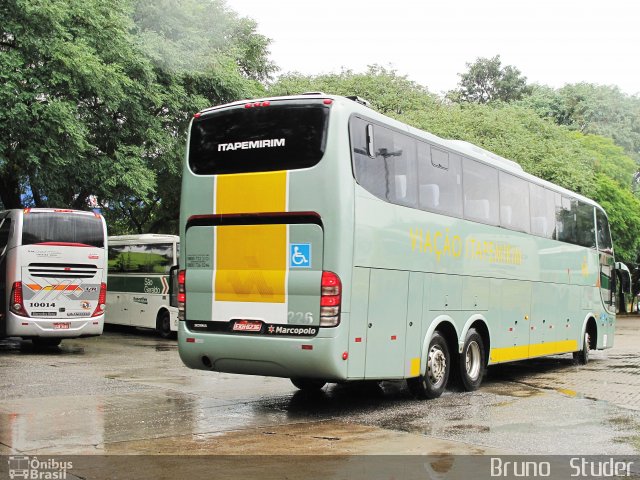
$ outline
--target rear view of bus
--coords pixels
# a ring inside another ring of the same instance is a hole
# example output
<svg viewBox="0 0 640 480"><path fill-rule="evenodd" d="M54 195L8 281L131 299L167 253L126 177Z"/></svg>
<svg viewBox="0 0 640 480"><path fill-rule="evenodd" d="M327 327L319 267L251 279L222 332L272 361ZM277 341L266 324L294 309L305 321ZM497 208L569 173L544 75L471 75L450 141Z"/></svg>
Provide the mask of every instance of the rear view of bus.
<svg viewBox="0 0 640 480"><path fill-rule="evenodd" d="M353 219L353 182L350 163L336 151L349 152L348 135L340 135L330 144L332 111L342 108L335 99L320 95L308 95L226 105L201 112L193 120L183 178L181 213L180 293L181 319L179 329L179 347L182 360L191 368L260 375L287 377L294 379L346 379L346 309L343 303L342 281L350 272ZM339 128L346 132L346 122Z"/></svg>
<svg viewBox="0 0 640 480"><path fill-rule="evenodd" d="M21 210L10 210L0 214L0 291L2 295L0 336L30 338L38 346L57 346L62 339L100 335L103 329L106 293L106 225L101 215L82 211L34 208Z"/></svg>

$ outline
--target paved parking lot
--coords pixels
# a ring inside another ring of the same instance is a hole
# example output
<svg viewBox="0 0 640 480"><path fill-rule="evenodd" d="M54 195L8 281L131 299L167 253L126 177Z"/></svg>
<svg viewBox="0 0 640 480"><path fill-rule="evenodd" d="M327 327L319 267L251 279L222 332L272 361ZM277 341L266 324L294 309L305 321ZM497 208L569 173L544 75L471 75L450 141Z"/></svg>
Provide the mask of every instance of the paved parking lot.
<svg viewBox="0 0 640 480"><path fill-rule="evenodd" d="M381 384L330 385L319 395L310 397L297 391L287 379L241 376L189 370L181 364L175 341L161 339L148 332L121 329L107 331L102 337L64 341L61 347L45 352L36 352L29 342L0 341L0 454L275 454L432 454L436 455L514 453L519 454L637 454L640 450L640 363L636 347L640 342L640 317L619 318L615 349L593 353L589 366L575 367L569 354L490 368L484 385L478 392L449 392L434 401L413 400L402 382L385 382Z"/></svg>
<svg viewBox="0 0 640 480"><path fill-rule="evenodd" d="M554 390L564 395L603 401L628 409L640 410L640 315L618 316L614 348L602 351L591 352L591 360L588 365L580 367L566 364L569 356L545 358L500 367L495 374L502 375L514 381L540 388Z"/></svg>

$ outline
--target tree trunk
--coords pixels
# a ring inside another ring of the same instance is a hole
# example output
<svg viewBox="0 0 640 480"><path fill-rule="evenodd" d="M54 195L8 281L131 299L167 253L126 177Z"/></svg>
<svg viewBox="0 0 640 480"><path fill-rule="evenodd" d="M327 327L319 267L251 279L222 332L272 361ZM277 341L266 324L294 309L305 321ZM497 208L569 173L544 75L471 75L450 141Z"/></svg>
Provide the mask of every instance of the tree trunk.
<svg viewBox="0 0 640 480"><path fill-rule="evenodd" d="M12 177L4 173L0 177L0 199L5 209L22 208L20 186L16 177Z"/></svg>

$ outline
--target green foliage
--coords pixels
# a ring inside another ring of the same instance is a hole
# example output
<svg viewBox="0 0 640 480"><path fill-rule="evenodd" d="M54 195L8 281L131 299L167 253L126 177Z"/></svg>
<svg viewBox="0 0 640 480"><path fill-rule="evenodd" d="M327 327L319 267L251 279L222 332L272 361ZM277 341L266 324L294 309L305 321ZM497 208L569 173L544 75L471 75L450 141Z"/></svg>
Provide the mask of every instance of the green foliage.
<svg viewBox="0 0 640 480"><path fill-rule="evenodd" d="M600 203L608 214L615 251L617 260L635 264L640 248L640 200L634 196L630 190L622 187L609 177L600 172L596 177L594 199Z"/></svg>
<svg viewBox="0 0 640 480"><path fill-rule="evenodd" d="M396 71L386 69L382 66L371 65L365 73L355 73L350 70L344 70L338 74L330 74L315 76L305 76L297 73L293 73L280 77L276 83L271 86L267 92L271 95L293 95L311 91L321 91L326 93L347 96L358 96L370 102L371 107L382 113L392 116L397 116L412 110L421 110L433 108L438 100L423 87L410 80L405 76L398 75Z"/></svg>
<svg viewBox="0 0 640 480"><path fill-rule="evenodd" d="M255 23L228 10L222 0L174 0L152 1L116 0L107 3L96 0L8 0L0 5L0 53L0 132L5 141L0 148L0 200L6 209L26 205L86 208L88 196L97 196L113 233L176 231L181 167L187 128L193 113L207 106L256 95L264 90L257 80L266 80L275 68L267 59L268 40L255 33Z"/></svg>
<svg viewBox="0 0 640 480"><path fill-rule="evenodd" d="M638 169L638 165L630 156L626 154L623 148L615 144L613 140L599 135L585 135L578 132L572 132L572 137L579 141L582 146L587 150L593 163L596 171L605 175L615 181L619 187L624 189L629 190L631 185L631 179Z"/></svg>
<svg viewBox="0 0 640 480"><path fill-rule="evenodd" d="M596 85L585 83L567 85L558 90L537 86L533 88L530 96L522 99L521 104L535 110L540 116L552 118L556 123L587 134L595 134L611 138L636 160L640 160L640 97L624 94L618 87Z"/></svg>
<svg viewBox="0 0 640 480"><path fill-rule="evenodd" d="M517 100L529 93L530 89L527 85L526 79L516 67L510 65L502 66L500 55L490 58L478 58L475 62L466 64L467 72L458 74L460 78L459 88L448 93L448 98L455 102L468 102L484 104L498 101L507 102Z"/></svg>
<svg viewBox="0 0 640 480"><path fill-rule="evenodd" d="M20 207L25 200L28 204L82 207L90 194L106 199L122 189L144 196L153 186L153 171L146 168L140 156L144 141L143 132L153 128L155 119L146 113L157 105L157 93L150 64L131 47L129 11L127 1L117 0L108 5L96 0L44 1L30 0L11 0L3 4L2 53L0 57L0 130L6 139L0 152L0 195L6 207ZM128 173L125 183L104 180L114 178L124 168Z"/></svg>
<svg viewBox="0 0 640 480"><path fill-rule="evenodd" d="M268 39L256 33L256 21L246 18L241 18L226 6L223 0L136 0L134 17L137 37L144 50L163 71L205 72L213 67L224 69L229 76L241 76L260 81L268 80L277 69L273 62L268 60Z"/></svg>

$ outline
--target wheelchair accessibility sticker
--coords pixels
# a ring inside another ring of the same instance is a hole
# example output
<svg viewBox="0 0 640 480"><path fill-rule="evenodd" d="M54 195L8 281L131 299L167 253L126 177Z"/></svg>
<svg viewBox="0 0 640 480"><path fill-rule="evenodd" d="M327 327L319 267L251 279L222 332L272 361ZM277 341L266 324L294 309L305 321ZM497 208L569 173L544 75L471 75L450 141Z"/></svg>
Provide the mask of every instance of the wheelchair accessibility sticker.
<svg viewBox="0 0 640 480"><path fill-rule="evenodd" d="M290 244L290 268L311 268L311 243L304 243L302 244Z"/></svg>

